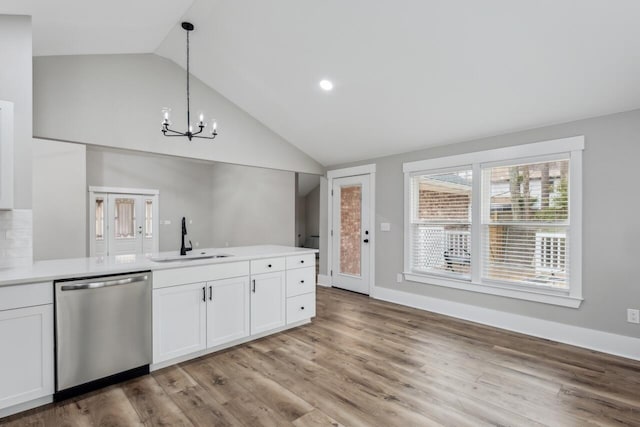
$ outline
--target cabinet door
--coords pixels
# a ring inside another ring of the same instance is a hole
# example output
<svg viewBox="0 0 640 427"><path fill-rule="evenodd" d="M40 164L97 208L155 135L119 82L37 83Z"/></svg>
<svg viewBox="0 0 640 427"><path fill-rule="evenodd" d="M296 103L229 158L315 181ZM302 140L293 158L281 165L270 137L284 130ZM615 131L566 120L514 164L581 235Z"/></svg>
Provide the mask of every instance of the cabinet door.
<svg viewBox="0 0 640 427"><path fill-rule="evenodd" d="M53 343L53 304L1 311L0 312L0 409L53 394L54 390Z"/></svg>
<svg viewBox="0 0 640 427"><path fill-rule="evenodd" d="M251 289L251 334L255 334L277 328L285 325L286 308L285 305L285 272L260 274L252 276Z"/></svg>
<svg viewBox="0 0 640 427"><path fill-rule="evenodd" d="M14 189L14 136L13 132L14 128L14 114L13 103L8 101L0 101L0 209L13 209Z"/></svg>
<svg viewBox="0 0 640 427"><path fill-rule="evenodd" d="M213 347L249 336L250 330L250 323L249 276L207 282L208 290L207 325L207 348Z"/></svg>
<svg viewBox="0 0 640 427"><path fill-rule="evenodd" d="M153 290L153 362L157 363L195 352L206 348L206 283L189 284Z"/></svg>

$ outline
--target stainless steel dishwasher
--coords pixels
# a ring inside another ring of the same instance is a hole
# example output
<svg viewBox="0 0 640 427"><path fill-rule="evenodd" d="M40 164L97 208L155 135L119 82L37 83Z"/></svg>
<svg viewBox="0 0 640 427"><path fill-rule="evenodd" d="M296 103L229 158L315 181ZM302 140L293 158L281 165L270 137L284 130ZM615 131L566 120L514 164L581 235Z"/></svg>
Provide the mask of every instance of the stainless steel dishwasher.
<svg viewBox="0 0 640 427"><path fill-rule="evenodd" d="M55 399L59 400L126 379L148 373L152 357L152 316L151 307L152 289L150 271L113 276L105 276L86 279L55 282L56 344L56 390Z"/></svg>

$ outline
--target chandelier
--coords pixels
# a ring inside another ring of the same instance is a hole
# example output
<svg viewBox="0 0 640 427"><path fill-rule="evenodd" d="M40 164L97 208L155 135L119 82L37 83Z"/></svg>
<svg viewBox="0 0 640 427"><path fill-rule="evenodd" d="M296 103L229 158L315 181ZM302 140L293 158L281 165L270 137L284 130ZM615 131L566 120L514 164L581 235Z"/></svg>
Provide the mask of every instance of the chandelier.
<svg viewBox="0 0 640 427"><path fill-rule="evenodd" d="M199 114L199 121L195 124L197 129L194 133L194 126L190 123L191 119L190 110L190 83L189 60L189 32L194 30L194 25L188 22L182 22L182 27L186 32L187 72L187 83L186 87L187 99L187 132L180 132L170 128L171 125L170 118L171 109L166 107L162 109L163 120L162 125L162 133L168 137L182 137L186 136L191 142L192 138L213 139L217 136L217 124L215 120L212 120L211 128L210 132L203 134L204 130L208 125L204 122L204 114Z"/></svg>

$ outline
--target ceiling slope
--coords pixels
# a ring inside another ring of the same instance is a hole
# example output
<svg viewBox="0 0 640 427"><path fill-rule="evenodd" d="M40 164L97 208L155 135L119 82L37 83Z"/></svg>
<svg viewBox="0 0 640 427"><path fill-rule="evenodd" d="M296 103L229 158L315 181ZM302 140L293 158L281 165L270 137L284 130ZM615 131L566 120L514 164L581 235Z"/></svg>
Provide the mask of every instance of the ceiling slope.
<svg viewBox="0 0 640 427"><path fill-rule="evenodd" d="M0 13L9 14L25 14L32 15L34 56L94 54L129 53L146 53L153 52L192 4L194 0L117 0L99 1L77 0L1 0Z"/></svg>
<svg viewBox="0 0 640 427"><path fill-rule="evenodd" d="M375 0L340 1L284 0L267 2L255 0L196 0L184 16L197 26L192 38L192 73L325 166L351 161L637 108L640 104L640 54L640 2L633 0L532 0L515 2L511 0ZM184 34L177 24L155 52L184 66ZM317 87L322 77L332 79L336 89L326 94Z"/></svg>

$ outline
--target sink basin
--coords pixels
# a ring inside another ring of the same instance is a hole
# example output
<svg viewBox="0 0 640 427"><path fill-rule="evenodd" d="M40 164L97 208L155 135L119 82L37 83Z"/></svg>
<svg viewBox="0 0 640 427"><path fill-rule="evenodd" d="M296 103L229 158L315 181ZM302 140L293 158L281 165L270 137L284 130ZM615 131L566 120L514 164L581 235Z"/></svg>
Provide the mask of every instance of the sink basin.
<svg viewBox="0 0 640 427"><path fill-rule="evenodd" d="M191 254L184 256L178 255L174 255L158 257L154 257L150 258L151 261L160 263L171 262L189 261L196 260L210 259L230 257L232 255L226 254L212 253L200 252L202 253Z"/></svg>

